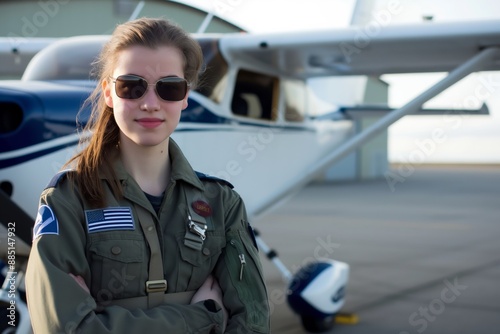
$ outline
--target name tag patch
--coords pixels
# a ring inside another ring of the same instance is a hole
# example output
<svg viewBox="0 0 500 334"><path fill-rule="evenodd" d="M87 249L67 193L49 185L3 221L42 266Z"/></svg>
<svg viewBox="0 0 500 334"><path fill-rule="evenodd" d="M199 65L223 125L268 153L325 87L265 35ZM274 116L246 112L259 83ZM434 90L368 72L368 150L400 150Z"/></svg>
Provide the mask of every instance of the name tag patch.
<svg viewBox="0 0 500 334"><path fill-rule="evenodd" d="M86 210L85 213L88 233L92 233L108 231L127 230L135 230L135 225L130 207L108 207L108 208L93 210Z"/></svg>
<svg viewBox="0 0 500 334"><path fill-rule="evenodd" d="M59 235L59 229L58 222L52 210L49 206L45 205L40 205L36 219L33 231L33 241L37 238L42 235L47 234Z"/></svg>

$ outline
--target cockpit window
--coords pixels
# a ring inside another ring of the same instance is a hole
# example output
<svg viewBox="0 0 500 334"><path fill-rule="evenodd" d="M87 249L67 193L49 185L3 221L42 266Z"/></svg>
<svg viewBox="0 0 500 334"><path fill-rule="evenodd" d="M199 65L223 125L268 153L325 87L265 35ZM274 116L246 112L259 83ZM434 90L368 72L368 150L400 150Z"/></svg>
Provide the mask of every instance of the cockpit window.
<svg viewBox="0 0 500 334"><path fill-rule="evenodd" d="M256 119L272 120L276 120L277 118L279 91L279 81L277 77L262 74L241 69L238 73L231 105L232 112L236 115L248 117Z"/></svg>

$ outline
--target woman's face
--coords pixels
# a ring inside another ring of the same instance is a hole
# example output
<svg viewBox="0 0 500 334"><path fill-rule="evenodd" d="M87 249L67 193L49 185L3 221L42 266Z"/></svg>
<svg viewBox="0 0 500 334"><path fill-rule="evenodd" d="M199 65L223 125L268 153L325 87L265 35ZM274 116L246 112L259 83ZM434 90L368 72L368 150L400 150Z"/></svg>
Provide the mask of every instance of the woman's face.
<svg viewBox="0 0 500 334"><path fill-rule="evenodd" d="M120 130L120 138L121 142L129 140L140 146L154 146L162 144L173 132L179 123L181 111L187 107L187 94L179 101L165 101L157 95L155 84L159 79L167 77L175 77L184 78L183 65L183 56L178 48L167 46L162 46L156 49L140 46L133 46L120 52L118 56L117 63L112 75L113 79L104 80L102 86L106 104L113 109L114 117ZM118 84L114 82L116 78L124 75L132 75L144 78L150 85L142 97L134 99L119 98L114 87Z"/></svg>

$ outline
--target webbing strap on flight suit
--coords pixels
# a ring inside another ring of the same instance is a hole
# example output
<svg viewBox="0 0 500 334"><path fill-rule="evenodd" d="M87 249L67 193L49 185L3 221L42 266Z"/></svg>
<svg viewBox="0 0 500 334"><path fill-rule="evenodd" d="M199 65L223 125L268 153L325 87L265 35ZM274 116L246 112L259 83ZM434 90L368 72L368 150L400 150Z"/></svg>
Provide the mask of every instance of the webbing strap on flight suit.
<svg viewBox="0 0 500 334"><path fill-rule="evenodd" d="M110 301L107 305L115 305L131 310L138 308L143 309L147 309L149 304L148 301L148 296L142 296L140 297L136 297L114 300ZM192 298L197 291L187 291L183 292L163 294L162 304L166 304L169 303L186 305L190 304Z"/></svg>
<svg viewBox="0 0 500 334"><path fill-rule="evenodd" d="M167 282L164 278L163 263L159 238L160 233L157 230L154 221L151 217L151 213L144 208L136 204L135 206L138 216L140 224L150 249L150 256L148 276L148 281L146 282L147 302L147 308L152 308L161 305L164 300L164 296L167 289Z"/></svg>
<svg viewBox="0 0 500 334"><path fill-rule="evenodd" d="M193 249L201 251L204 241L206 237L205 233L207 229L207 222L205 218L197 213L192 207L192 203L194 203L196 198L202 198L201 193L192 187L185 187L185 192L188 210L188 220L188 228L185 235L184 242L185 246L189 247Z"/></svg>

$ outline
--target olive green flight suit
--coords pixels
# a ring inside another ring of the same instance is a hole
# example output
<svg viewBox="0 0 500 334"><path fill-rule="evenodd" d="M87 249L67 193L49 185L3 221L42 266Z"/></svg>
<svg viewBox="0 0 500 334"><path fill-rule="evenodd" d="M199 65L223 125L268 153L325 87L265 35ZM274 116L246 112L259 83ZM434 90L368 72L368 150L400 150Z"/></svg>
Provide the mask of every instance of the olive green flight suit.
<svg viewBox="0 0 500 334"><path fill-rule="evenodd" d="M146 329L148 333L220 333L223 319L222 309L215 303L199 302L191 305L167 302L150 308L125 308L112 303L118 300L147 295L146 289L151 252L145 234L150 232L159 237L163 266L163 276L167 283L167 294L197 290L211 273L217 279L223 292L223 301L229 315L226 333L269 333L269 307L259 259L253 237L249 231L245 207L239 195L223 182L197 176L176 144L171 138L169 148L172 167L171 180L166 190L161 208L157 214L138 185L126 171L119 158L115 159L115 172L123 187L124 197L120 199L113 196L105 176L100 177L106 193L107 207L128 211L132 218L123 226L116 224L102 228L96 223L94 231L90 228L93 215L105 212L88 206L71 180L63 176L56 180L42 193L33 244L27 270L26 284L28 303L34 333L140 333ZM194 200L185 193L188 188L202 195L210 214L206 219L206 238L199 249L186 246L189 206ZM90 290L89 295L69 274L83 277ZM139 222L138 209L146 212L147 219ZM141 227L142 223L151 224L145 233ZM47 212L54 215L47 219Z"/></svg>

